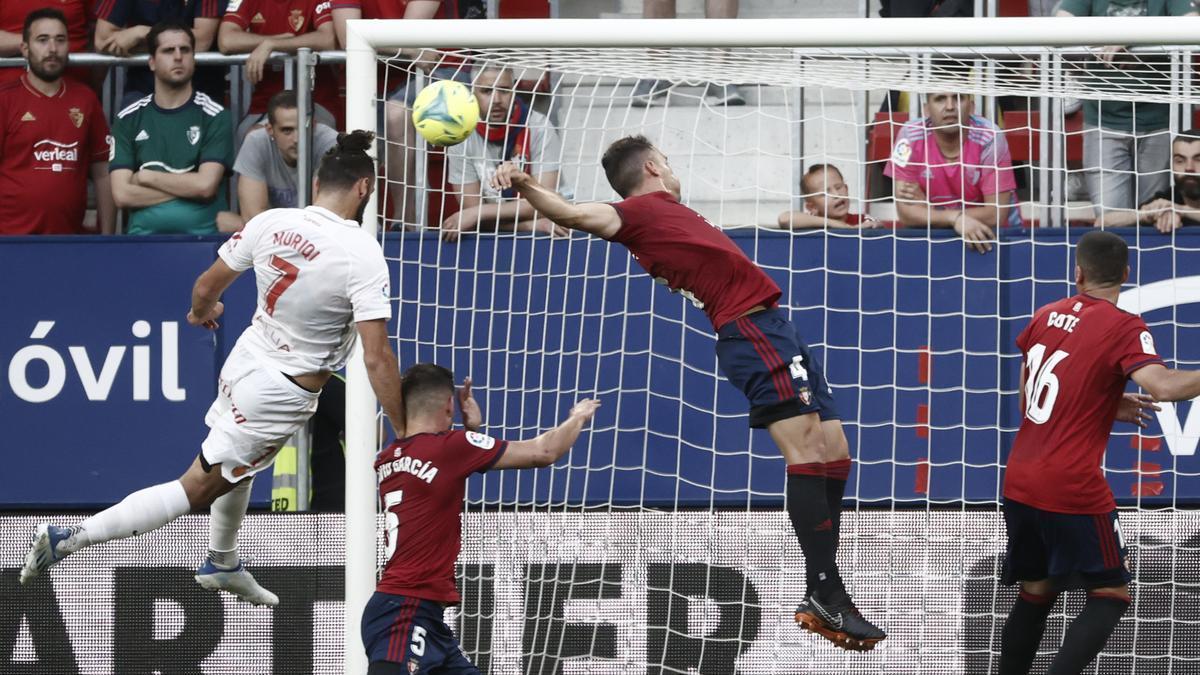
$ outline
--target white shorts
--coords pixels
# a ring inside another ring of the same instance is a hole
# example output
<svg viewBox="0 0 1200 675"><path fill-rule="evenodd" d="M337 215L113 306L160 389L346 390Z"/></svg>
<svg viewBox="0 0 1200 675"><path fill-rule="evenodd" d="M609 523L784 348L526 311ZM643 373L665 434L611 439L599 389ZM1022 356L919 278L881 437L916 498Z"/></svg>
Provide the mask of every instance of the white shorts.
<svg viewBox="0 0 1200 675"><path fill-rule="evenodd" d="M205 423L211 430L202 444L202 457L211 465L220 464L223 477L230 482L236 482L271 466L279 450L294 433L301 430L316 410L319 394L300 387L266 361L261 361L246 349L235 347L221 370L218 395L206 414Z"/></svg>

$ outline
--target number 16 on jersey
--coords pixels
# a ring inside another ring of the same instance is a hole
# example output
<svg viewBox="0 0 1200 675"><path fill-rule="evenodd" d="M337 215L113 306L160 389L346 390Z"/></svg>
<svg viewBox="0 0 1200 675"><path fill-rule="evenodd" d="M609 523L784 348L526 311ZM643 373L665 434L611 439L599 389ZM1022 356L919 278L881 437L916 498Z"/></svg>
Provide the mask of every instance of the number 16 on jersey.
<svg viewBox="0 0 1200 675"><path fill-rule="evenodd" d="M1049 358L1045 358L1046 346L1039 343L1030 348L1026 356L1025 403L1025 416L1036 424L1044 424L1050 419L1059 391L1059 381L1053 370L1070 354L1061 350L1056 350Z"/></svg>

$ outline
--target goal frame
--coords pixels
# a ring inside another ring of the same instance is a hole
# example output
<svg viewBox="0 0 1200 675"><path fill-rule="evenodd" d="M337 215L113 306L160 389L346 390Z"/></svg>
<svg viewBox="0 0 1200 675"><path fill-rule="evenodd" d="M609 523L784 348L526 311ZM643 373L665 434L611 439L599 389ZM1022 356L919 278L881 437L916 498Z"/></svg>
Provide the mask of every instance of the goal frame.
<svg viewBox="0 0 1200 675"><path fill-rule="evenodd" d="M352 20L347 23L347 49L346 120L348 129L376 129L377 119L376 63L380 51L436 45L443 48L519 47L571 48L750 48L958 48L981 47L1082 47L1102 45L1194 45L1197 22L1171 17L1141 17L1134 21L1107 17L1074 17L1070 18L808 19L631 19ZM359 344L347 366L346 423L344 673L365 673L367 662L360 636L360 616L376 584L376 483L372 464L378 449L380 423L377 402L367 377ZM374 236L378 236L378 192L372 193L361 226Z"/></svg>

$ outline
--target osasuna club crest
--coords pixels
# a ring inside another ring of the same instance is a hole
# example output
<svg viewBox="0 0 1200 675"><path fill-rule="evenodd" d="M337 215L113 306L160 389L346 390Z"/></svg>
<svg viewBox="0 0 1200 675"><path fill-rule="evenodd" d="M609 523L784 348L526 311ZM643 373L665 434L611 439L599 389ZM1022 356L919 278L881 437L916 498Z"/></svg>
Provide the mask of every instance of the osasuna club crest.
<svg viewBox="0 0 1200 675"><path fill-rule="evenodd" d="M68 113L70 119L76 128L80 128L84 121L84 115L78 107L71 107Z"/></svg>
<svg viewBox="0 0 1200 675"><path fill-rule="evenodd" d="M191 145L196 145L200 138L201 134L200 127L193 125L187 131L187 139Z"/></svg>

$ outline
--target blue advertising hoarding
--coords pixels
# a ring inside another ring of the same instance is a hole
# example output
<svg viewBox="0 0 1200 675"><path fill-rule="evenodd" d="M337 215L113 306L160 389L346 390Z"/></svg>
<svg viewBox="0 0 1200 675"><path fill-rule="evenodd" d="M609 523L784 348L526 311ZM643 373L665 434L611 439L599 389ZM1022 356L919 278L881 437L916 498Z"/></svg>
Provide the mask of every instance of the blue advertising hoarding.
<svg viewBox="0 0 1200 675"><path fill-rule="evenodd" d="M604 401L594 429L554 468L473 479L471 498L558 504L767 505L781 500L783 463L765 431L747 431L743 396L716 374L712 329L703 314L647 277L622 247L597 240L477 237L454 246L410 233L387 242L399 315L396 327L401 364L433 359L473 378L492 434L512 438L530 437L559 421L577 398L596 395ZM856 460L847 495L872 504L995 502L1004 458L1019 421L1015 397L1021 360L1012 341L1037 306L1072 293L1070 251L1062 230L1006 233L1003 245L986 257L965 251L957 239L922 233L806 234L736 231L732 235L779 283L794 322L825 363ZM6 290L0 334L0 417L4 424L0 506L103 506L138 488L178 476L198 450L220 363L253 311L253 281L243 277L226 296L226 321L216 334L189 327L184 320L194 278L214 260L218 239L17 238L0 241L0 270ZM1173 364L1196 368L1200 360L1197 237L1129 231L1135 272L1124 298L1139 301L1163 356ZM1193 456L1200 425L1186 404L1166 408L1143 437L1118 427L1106 460L1110 482L1120 500L1200 500L1200 460ZM258 481L254 500L264 502L268 481Z"/></svg>

